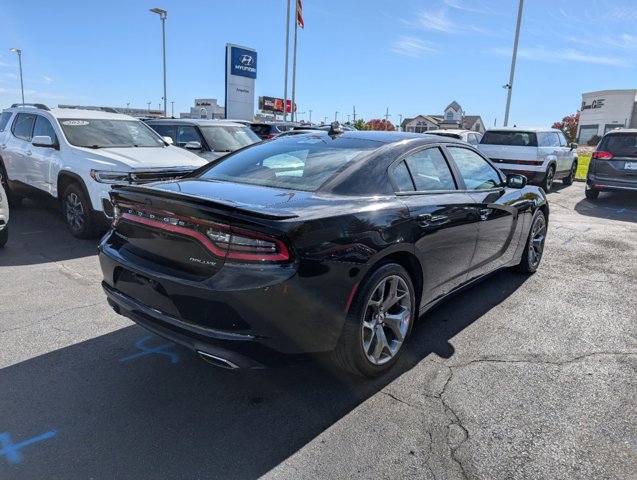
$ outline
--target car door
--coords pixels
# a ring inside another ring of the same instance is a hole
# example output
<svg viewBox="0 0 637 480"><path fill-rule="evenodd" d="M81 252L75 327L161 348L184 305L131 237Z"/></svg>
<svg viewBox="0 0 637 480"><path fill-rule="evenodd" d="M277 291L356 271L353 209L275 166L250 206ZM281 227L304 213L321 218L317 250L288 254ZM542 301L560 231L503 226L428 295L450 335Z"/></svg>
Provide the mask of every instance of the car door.
<svg viewBox="0 0 637 480"><path fill-rule="evenodd" d="M558 143L560 146L560 153L558 163L560 164L558 170L560 171L570 172L572 164L573 158L573 153L564 136L561 132L556 132L555 134L558 138Z"/></svg>
<svg viewBox="0 0 637 480"><path fill-rule="evenodd" d="M181 147L185 147L187 143L192 141L201 143L202 147L205 145L205 142L197 130L194 126L186 125L184 126L178 126L177 131L177 146Z"/></svg>
<svg viewBox="0 0 637 480"><path fill-rule="evenodd" d="M36 118L33 131L33 138L40 136L46 136L50 137L55 146L49 147L31 145L31 155L26 157L25 162L30 184L48 193L54 193L57 188L56 181L61 162L59 150L59 146L58 137L50 121L42 115L36 115ZM52 177L55 170L55 178Z"/></svg>
<svg viewBox="0 0 637 480"><path fill-rule="evenodd" d="M32 154L31 149L31 143L33 127L35 122L35 114L29 113L18 113L12 125L10 134L6 136L5 148L3 152L3 158L9 179L29 185L27 167L27 158Z"/></svg>
<svg viewBox="0 0 637 480"><path fill-rule="evenodd" d="M415 248L415 252L423 271L423 306L447 293L465 282L477 239L477 211L469 194L459 191L457 182L440 148L434 145L411 153L393 167L393 177L399 197L409 209L412 237Z"/></svg>
<svg viewBox="0 0 637 480"><path fill-rule="evenodd" d="M476 277L497 269L511 260L517 246L516 231L518 211L515 206L507 204L505 182L499 171L495 168L483 157L473 149L459 145L447 145L446 150L450 156L458 172L464 187L475 203L479 211L478 239L469 270L469 280Z"/></svg>

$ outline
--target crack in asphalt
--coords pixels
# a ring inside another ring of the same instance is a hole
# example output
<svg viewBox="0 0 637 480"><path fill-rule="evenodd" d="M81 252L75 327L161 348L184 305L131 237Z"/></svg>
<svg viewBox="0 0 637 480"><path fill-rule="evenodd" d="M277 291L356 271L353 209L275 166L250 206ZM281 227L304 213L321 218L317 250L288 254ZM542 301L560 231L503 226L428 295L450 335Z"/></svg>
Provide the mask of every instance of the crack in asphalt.
<svg viewBox="0 0 637 480"><path fill-rule="evenodd" d="M102 304L102 302L97 302L91 304L67 308L59 311L51 315L47 316L17 327L0 330L0 333L7 333L13 331L19 330L42 322L48 320L52 319L64 313L71 311L78 310Z"/></svg>
<svg viewBox="0 0 637 480"><path fill-rule="evenodd" d="M599 352L593 352L566 359L562 360L547 359L537 356L514 358L491 358L487 357L474 359L463 363L453 364L444 366L451 369L459 368L463 368L473 364L482 363L509 363L513 364L518 363L529 363L553 365L560 366L578 362L586 359L598 356L637 356L637 351L624 351L620 352L612 351L601 351Z"/></svg>

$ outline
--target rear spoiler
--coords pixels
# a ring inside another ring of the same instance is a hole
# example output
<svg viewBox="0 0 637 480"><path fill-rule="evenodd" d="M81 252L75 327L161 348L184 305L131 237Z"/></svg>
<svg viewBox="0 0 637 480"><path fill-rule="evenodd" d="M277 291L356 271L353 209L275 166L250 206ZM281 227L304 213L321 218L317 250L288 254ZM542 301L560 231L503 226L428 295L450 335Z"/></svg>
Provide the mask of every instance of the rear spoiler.
<svg viewBox="0 0 637 480"><path fill-rule="evenodd" d="M188 194L155 189L149 186L137 185L132 185L128 186L114 186L110 193L111 199L113 203L120 202L132 202L150 207L153 206L153 197L176 206L183 206L185 207L195 205L208 209L215 209L230 212L235 212L255 217L272 220L283 220L297 218L298 215L285 210L257 205L236 202L215 198L204 197Z"/></svg>

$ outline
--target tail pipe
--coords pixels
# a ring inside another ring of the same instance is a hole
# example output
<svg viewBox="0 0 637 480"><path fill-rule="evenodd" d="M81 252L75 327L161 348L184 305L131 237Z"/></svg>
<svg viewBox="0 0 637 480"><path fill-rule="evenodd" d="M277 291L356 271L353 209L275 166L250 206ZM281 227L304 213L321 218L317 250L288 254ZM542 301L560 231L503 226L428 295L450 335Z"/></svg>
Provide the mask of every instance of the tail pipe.
<svg viewBox="0 0 637 480"><path fill-rule="evenodd" d="M239 366L228 360L221 357L217 356L201 351L197 351L198 355L205 361L208 363L218 367L232 370L241 368Z"/></svg>

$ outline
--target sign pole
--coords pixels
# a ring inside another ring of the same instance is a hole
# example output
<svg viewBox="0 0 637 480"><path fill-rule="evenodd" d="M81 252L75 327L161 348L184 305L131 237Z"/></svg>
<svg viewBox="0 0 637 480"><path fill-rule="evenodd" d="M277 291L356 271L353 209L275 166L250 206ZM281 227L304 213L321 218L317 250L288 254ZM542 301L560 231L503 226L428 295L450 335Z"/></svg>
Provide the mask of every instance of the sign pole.
<svg viewBox="0 0 637 480"><path fill-rule="evenodd" d="M285 59L285 64L284 87L284 94L283 117L283 121L287 121L287 96L288 74L289 45L289 34L290 12L290 0L287 0L287 6L286 29L286 36Z"/></svg>

